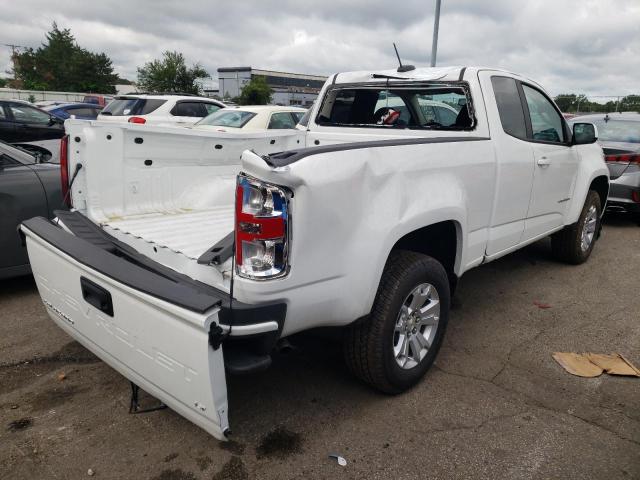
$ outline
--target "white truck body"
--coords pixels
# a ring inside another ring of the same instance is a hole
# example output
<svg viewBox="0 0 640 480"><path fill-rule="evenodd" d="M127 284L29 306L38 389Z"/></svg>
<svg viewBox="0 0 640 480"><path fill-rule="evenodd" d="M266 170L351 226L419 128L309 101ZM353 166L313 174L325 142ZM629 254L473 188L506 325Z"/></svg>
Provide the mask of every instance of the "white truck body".
<svg viewBox="0 0 640 480"><path fill-rule="evenodd" d="M526 140L505 132L491 79L501 76L544 94L538 84L512 73L489 69L452 67L419 69L402 73L394 71L342 73L329 78L305 125L296 132L269 132L211 137L195 129L183 132L168 128L68 120L66 126L69 137L68 170L70 177L82 163L70 191L75 210L120 245L115 249L83 234L61 216L59 227L31 221L23 224L33 272L47 310L56 323L119 372L221 440L228 426L223 350L212 331L236 338L271 334L275 340L313 327L346 326L370 314L389 254L425 231L437 232L442 244L435 249L452 282L471 269L578 222L589 191L598 190L604 207L608 186L608 171L598 144ZM233 254L217 264L197 262L201 255L236 229L238 174L282 188L288 194L286 217L286 269L269 279L236 274ZM414 86L463 89L471 120L468 126L452 128L379 128L375 125L326 124L322 119L348 88L378 92L382 88L410 89ZM104 307L104 295L110 295L111 314ZM245 310L241 322L234 303ZM275 141L265 148L265 136Z"/></svg>

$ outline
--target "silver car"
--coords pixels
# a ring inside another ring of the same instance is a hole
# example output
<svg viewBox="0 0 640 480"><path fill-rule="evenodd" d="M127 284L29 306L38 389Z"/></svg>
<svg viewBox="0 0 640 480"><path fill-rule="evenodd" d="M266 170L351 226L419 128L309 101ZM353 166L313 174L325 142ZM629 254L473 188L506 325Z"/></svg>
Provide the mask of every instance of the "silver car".
<svg viewBox="0 0 640 480"><path fill-rule="evenodd" d="M636 220L640 223L640 113L611 113L584 115L572 118L569 123L586 122L596 124L598 131L598 140L602 147L605 155L605 160L610 172L610 189L608 203L608 209L614 211L625 211L634 215Z"/></svg>

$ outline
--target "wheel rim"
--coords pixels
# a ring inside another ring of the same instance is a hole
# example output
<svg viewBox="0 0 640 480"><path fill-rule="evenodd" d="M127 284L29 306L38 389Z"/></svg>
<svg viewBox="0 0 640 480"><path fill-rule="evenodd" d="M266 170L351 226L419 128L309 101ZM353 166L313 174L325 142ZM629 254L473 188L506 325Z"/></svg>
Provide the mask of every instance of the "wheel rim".
<svg viewBox="0 0 640 480"><path fill-rule="evenodd" d="M583 252L586 252L590 247L593 241L595 235L597 223L597 210L595 205L591 205L587 213L583 226L581 238L581 248Z"/></svg>
<svg viewBox="0 0 640 480"><path fill-rule="evenodd" d="M396 362L402 369L410 369L415 367L423 360L434 341L440 317L440 302L438 293L435 287L428 283L423 283L415 287L405 299L398 315L393 336L393 351Z"/></svg>

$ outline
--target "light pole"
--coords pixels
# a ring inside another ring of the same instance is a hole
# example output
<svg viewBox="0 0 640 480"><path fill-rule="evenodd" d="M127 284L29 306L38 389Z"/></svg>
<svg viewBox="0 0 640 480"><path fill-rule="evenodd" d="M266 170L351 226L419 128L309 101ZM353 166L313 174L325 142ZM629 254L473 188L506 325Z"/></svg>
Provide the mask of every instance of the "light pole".
<svg viewBox="0 0 640 480"><path fill-rule="evenodd" d="M441 0L436 0L435 12L433 33L432 48L430 66L435 67L436 66L437 48L439 28L440 9L441 5Z"/></svg>

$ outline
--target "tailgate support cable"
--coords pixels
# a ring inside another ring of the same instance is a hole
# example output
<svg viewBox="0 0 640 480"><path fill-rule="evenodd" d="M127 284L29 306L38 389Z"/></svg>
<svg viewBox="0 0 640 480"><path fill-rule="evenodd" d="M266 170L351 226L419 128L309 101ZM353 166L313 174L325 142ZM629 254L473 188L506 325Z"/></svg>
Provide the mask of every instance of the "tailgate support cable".
<svg viewBox="0 0 640 480"><path fill-rule="evenodd" d="M162 402L156 406L142 409L140 408L139 399L139 393L140 387L134 383L130 381L131 388L132 390L130 404L129 413L133 414L147 413L165 409L168 407Z"/></svg>
<svg viewBox="0 0 640 480"><path fill-rule="evenodd" d="M76 178L79 172L83 167L82 163L77 163L68 188L67 192L66 192L62 202L63 206L67 204L65 203L67 202L71 192L71 189Z"/></svg>

